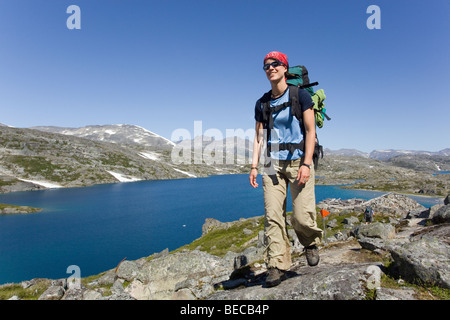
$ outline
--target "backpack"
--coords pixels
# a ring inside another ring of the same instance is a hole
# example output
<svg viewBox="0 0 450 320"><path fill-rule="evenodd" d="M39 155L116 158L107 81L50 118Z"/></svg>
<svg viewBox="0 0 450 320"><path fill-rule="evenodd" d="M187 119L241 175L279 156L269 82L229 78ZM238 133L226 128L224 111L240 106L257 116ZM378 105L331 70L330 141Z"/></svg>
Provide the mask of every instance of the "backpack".
<svg viewBox="0 0 450 320"><path fill-rule="evenodd" d="M307 68L302 65L297 65L299 66L290 67L288 71L290 75L287 79L288 85L293 85L304 89L309 92L315 104L314 109L316 124L319 128L323 128L323 119L332 120L326 113L325 105L323 102L326 97L323 89L319 89L315 93L312 86L318 85L318 82L310 83Z"/></svg>
<svg viewBox="0 0 450 320"><path fill-rule="evenodd" d="M331 120L325 112L324 104L323 102L326 97L322 88L316 92L312 89L312 86L318 85L318 82L310 83L307 68L300 65L299 66L289 67L288 73L291 75L286 79L289 86L289 101L278 106L270 108L271 90L263 95L260 100L263 106L263 118L264 128L267 129L268 135L273 127L273 119L272 114L281 110L291 105L291 114L297 118L300 123L302 132L305 132L302 116L301 108L298 97L298 89L304 89L309 92L314 102L314 110L316 125L322 129L324 116L327 120ZM278 150L289 150L292 154L297 148L304 152L304 139L299 143L284 143L278 145ZM313 157L314 168L317 169L319 157L323 158L323 148L320 144L316 133L316 142ZM267 154L270 155L271 145L267 144ZM267 137L267 141L269 141L269 137Z"/></svg>

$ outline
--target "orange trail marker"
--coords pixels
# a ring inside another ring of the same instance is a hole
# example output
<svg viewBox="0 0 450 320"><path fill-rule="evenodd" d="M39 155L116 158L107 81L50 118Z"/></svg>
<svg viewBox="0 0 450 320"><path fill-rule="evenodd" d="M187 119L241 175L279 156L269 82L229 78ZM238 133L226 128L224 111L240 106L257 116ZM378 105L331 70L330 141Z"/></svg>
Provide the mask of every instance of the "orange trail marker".
<svg viewBox="0 0 450 320"><path fill-rule="evenodd" d="M323 209L321 209L320 212L323 218L323 227L324 237L324 241L325 245L327 244L326 237L326 232L325 219L324 219L326 216L330 214L330 212Z"/></svg>
<svg viewBox="0 0 450 320"><path fill-rule="evenodd" d="M323 209L321 209L320 212L323 218L330 214L330 212Z"/></svg>

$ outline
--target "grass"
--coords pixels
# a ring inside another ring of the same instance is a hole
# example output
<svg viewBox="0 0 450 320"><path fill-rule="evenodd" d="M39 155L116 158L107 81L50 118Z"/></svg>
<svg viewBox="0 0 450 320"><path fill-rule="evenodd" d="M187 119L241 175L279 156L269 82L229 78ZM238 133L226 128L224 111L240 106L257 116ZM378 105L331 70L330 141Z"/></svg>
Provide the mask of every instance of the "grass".
<svg viewBox="0 0 450 320"><path fill-rule="evenodd" d="M23 288L21 284L7 284L0 286L0 300L6 300L14 296L18 297L22 300L37 300L40 296L51 284L51 280L47 279L37 279L35 284L25 289Z"/></svg>
<svg viewBox="0 0 450 320"><path fill-rule="evenodd" d="M193 250L197 248L208 253L221 257L223 257L228 251L241 252L251 245L257 240L258 232L264 229L264 217L259 217L237 222L228 228L224 229L214 229L210 231L205 235L189 244L182 247L176 250L177 251L185 249ZM244 229L252 231L251 234L244 233Z"/></svg>
<svg viewBox="0 0 450 320"><path fill-rule="evenodd" d="M395 289L410 288L414 289L416 298L419 300L450 300L450 289L443 288L438 286L428 285L423 285L415 284L404 281L401 279L396 279L390 275L382 274L381 279L381 287L391 289Z"/></svg>

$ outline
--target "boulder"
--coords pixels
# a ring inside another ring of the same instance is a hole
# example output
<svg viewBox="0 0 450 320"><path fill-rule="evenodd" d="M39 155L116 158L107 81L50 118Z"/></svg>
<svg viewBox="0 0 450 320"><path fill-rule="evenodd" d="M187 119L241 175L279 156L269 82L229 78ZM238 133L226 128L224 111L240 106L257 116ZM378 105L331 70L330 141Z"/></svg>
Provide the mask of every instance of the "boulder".
<svg viewBox="0 0 450 320"><path fill-rule="evenodd" d="M336 219L331 219L333 220L328 221L326 225L328 229L329 228L334 228L338 226L338 223Z"/></svg>
<svg viewBox="0 0 450 320"><path fill-rule="evenodd" d="M313 268L307 267L301 269L296 272L291 272L291 278L284 281L279 285L269 289L264 286L258 285L250 286L237 290L227 290L215 292L206 299L211 300L359 300L364 299L366 293L367 283L369 275L366 272L368 267L367 263L358 265L322 266L319 265Z"/></svg>
<svg viewBox="0 0 450 320"><path fill-rule="evenodd" d="M120 265L117 271L117 276L122 279L129 281L131 281L135 278L139 271L139 269L136 263L136 262L124 260Z"/></svg>
<svg viewBox="0 0 450 320"><path fill-rule="evenodd" d="M421 208L417 208L408 212L407 216L406 214L406 219L423 218L428 218L430 215L430 208L424 208L426 209Z"/></svg>
<svg viewBox="0 0 450 320"><path fill-rule="evenodd" d="M358 239L365 237L373 238L388 239L393 239L395 236L395 227L389 224L385 224L380 222L370 224L366 224L361 225L354 231Z"/></svg>
<svg viewBox="0 0 450 320"><path fill-rule="evenodd" d="M358 224L360 222L358 218L354 216L351 216L347 218L344 218L343 223L346 224L351 225Z"/></svg>
<svg viewBox="0 0 450 320"><path fill-rule="evenodd" d="M63 286L57 285L53 285L48 288L48 289L44 291L38 299L39 300L60 300L64 295L65 291Z"/></svg>
<svg viewBox="0 0 450 320"><path fill-rule="evenodd" d="M406 216L407 213L412 210L419 209L425 210L427 209L414 200L407 196L395 193L388 193L381 196L370 200L366 202L361 205L365 208L367 206L371 206L375 213L380 213L388 215L392 215L402 217Z"/></svg>
<svg viewBox="0 0 450 320"><path fill-rule="evenodd" d="M410 282L420 284L435 285L450 289L450 224L444 224L435 226L425 228L411 237L410 241L400 244L396 243L389 245L389 250L394 262L393 269L395 274Z"/></svg>
<svg viewBox="0 0 450 320"><path fill-rule="evenodd" d="M146 292L145 299L171 299L175 291L184 287L178 284L191 278L195 282L197 289L201 289L210 290L206 288L203 288L203 284L209 283L213 278L218 282L222 281L230 275L233 269L230 263L220 258L198 250L189 251L173 253L159 259L154 259L145 265L141 267L135 279L140 281L147 289L141 289Z"/></svg>
<svg viewBox="0 0 450 320"><path fill-rule="evenodd" d="M437 224L442 223L446 223L450 222L450 204L448 204L443 206L439 209L433 214L432 219L433 223Z"/></svg>

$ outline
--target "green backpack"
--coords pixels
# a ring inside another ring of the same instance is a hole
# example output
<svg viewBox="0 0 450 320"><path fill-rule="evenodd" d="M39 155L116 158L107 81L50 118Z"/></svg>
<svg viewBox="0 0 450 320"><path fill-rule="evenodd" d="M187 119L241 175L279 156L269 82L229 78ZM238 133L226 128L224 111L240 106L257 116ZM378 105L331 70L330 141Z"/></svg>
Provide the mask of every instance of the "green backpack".
<svg viewBox="0 0 450 320"><path fill-rule="evenodd" d="M287 79L287 84L297 86L300 88L304 89L309 92L314 102L314 109L316 124L319 128L323 128L324 118L331 121L331 119L326 113L325 105L323 101L325 100L326 96L323 89L319 89L315 93L312 87L319 84L318 82L310 83L307 68L302 65L298 65L289 68L288 73L290 74Z"/></svg>

